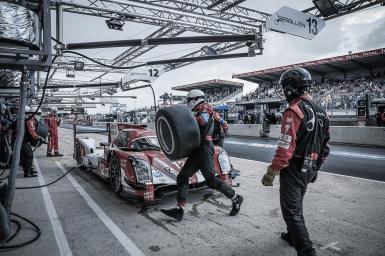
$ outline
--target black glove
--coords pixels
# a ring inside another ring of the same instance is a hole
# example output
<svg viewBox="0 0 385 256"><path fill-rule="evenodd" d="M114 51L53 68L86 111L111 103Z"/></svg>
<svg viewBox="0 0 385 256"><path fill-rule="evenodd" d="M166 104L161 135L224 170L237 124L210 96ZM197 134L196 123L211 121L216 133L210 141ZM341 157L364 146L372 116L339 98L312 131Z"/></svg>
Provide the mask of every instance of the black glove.
<svg viewBox="0 0 385 256"><path fill-rule="evenodd" d="M316 171L311 181L309 182L313 183L317 180L318 176L318 171Z"/></svg>

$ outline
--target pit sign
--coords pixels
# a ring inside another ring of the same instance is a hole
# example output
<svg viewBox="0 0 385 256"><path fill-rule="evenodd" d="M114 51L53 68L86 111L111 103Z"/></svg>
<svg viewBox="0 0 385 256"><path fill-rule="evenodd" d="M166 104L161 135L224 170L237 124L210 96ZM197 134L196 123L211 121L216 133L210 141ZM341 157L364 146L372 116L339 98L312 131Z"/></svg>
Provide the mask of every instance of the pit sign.
<svg viewBox="0 0 385 256"><path fill-rule="evenodd" d="M141 81L152 82L159 78L165 71L162 67L145 67L143 68L139 68L131 70L128 74L126 74L123 80L124 82L137 81Z"/></svg>
<svg viewBox="0 0 385 256"><path fill-rule="evenodd" d="M310 14L299 11L286 6L282 6L279 10L267 19L266 24L266 28L275 31L289 34L304 38L311 40L325 27L325 21L322 19L314 16Z"/></svg>

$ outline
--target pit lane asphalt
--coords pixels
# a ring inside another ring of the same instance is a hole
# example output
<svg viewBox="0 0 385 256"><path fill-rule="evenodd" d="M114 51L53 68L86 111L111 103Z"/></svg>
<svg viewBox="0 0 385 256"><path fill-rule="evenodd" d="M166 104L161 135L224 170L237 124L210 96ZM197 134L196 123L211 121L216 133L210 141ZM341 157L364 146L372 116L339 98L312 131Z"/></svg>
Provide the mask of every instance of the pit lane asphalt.
<svg viewBox="0 0 385 256"><path fill-rule="evenodd" d="M327 172L344 175L381 181L385 181L385 148L362 146L340 145L333 144L330 146L331 150L330 155L327 161L322 167L322 171ZM229 155L233 157L270 163L274 155L277 142L277 140L271 139L246 138L236 137L226 138L224 147ZM92 132L105 130L103 128L82 126L78 126L79 131L85 131ZM63 128L72 129L72 125L65 124Z"/></svg>
<svg viewBox="0 0 385 256"><path fill-rule="evenodd" d="M244 196L245 200L239 215L235 217L228 216L230 201L216 194L209 198L203 198L205 191L190 193L190 199L183 222L174 222L160 213L159 209L175 206L175 197L171 196L161 201L159 205L143 208L126 200L111 192L108 185L91 172L77 168L70 175L46 189L52 205L48 208L46 197L42 197L43 190L37 189L16 191L13 210L37 223L42 231L42 237L34 244L13 251L1 251L1 255L8 256L26 255L31 256L112 255L116 256L128 255L124 241L116 238L126 237L131 241L146 255L165 255L169 256L190 255L231 255L250 256L254 255L295 256L295 251L279 238L279 232L285 229L279 207L279 180L270 188L264 187L259 183L268 163L235 158L231 158L234 167L241 170L241 176L236 179L242 185L235 190ZM336 255L360 256L365 255L382 255L385 250L385 203L385 183L320 173L318 181L309 186L305 200L304 212L310 235L319 255L331 256ZM38 164L45 182L49 182L63 173L57 163L68 169L76 165L72 158L73 144L70 129L60 129L60 147L65 156L61 158L45 158L45 147L41 147L35 152ZM23 178L20 170L16 182L16 186L29 186L38 184L38 178ZM23 229L16 242L32 237L33 232L23 224ZM59 249L67 244L70 252ZM104 135L88 135L105 139ZM110 227L111 222L119 229ZM61 233L52 223L60 227ZM85 192L89 197L84 197Z"/></svg>

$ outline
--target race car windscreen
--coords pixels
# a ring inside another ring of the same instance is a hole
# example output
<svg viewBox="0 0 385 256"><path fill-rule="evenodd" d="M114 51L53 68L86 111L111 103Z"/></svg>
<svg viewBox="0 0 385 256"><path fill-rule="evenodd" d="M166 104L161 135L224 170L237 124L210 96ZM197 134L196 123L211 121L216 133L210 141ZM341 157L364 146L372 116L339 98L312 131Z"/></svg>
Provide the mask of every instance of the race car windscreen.
<svg viewBox="0 0 385 256"><path fill-rule="evenodd" d="M160 146L157 137L143 137L133 141L134 149L141 151L146 150L160 150Z"/></svg>

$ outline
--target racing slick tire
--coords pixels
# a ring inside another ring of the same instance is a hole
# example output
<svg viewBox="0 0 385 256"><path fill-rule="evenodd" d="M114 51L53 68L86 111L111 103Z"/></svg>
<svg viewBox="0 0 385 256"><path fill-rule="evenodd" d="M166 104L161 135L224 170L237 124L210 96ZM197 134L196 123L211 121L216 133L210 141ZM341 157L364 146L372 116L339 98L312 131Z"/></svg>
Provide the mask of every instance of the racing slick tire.
<svg viewBox="0 0 385 256"><path fill-rule="evenodd" d="M109 161L109 183L112 190L119 195L121 194L122 187L121 180L121 171L119 161L114 155L112 155Z"/></svg>
<svg viewBox="0 0 385 256"><path fill-rule="evenodd" d="M157 137L158 137L159 143L163 151L169 159L174 160L185 158L193 154L199 147L201 142L200 137L200 132L198 124L193 114L190 109L183 105L174 105L174 106L163 108L158 111L156 115L155 125Z"/></svg>

